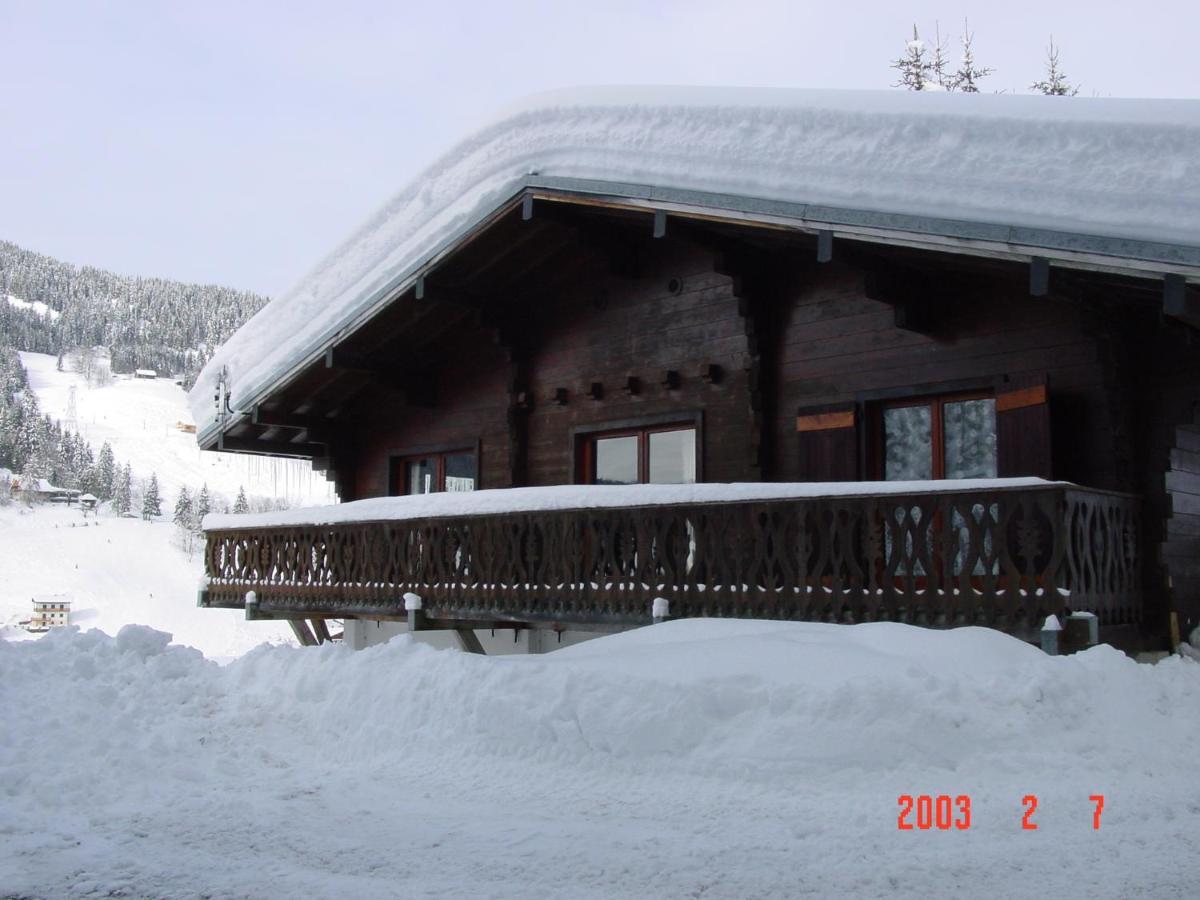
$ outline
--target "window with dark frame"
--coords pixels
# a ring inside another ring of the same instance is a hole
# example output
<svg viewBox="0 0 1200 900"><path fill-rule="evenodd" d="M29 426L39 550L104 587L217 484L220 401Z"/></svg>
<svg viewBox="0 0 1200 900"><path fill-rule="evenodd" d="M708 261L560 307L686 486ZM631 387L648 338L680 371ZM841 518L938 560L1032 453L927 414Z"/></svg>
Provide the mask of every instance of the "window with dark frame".
<svg viewBox="0 0 1200 900"><path fill-rule="evenodd" d="M580 473L585 484L636 484L640 483L687 484L696 482L698 470L698 446L696 425L686 424L648 426L588 434L580 439Z"/></svg>
<svg viewBox="0 0 1200 900"><path fill-rule="evenodd" d="M391 490L395 495L411 495L441 492L473 491L478 489L478 462L476 452L472 449L458 449L449 451L418 454L394 457L392 461Z"/></svg>
<svg viewBox="0 0 1200 900"><path fill-rule="evenodd" d="M989 393L972 393L907 399L882 403L879 410L879 476L890 481L991 478L998 476L996 399Z"/></svg>

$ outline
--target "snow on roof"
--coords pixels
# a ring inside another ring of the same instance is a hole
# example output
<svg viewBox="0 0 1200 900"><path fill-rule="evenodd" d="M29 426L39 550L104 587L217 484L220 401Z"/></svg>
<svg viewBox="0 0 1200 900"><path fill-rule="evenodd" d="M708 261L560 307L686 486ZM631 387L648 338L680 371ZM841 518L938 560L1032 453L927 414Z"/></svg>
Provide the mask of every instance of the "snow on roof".
<svg viewBox="0 0 1200 900"><path fill-rule="evenodd" d="M228 369L232 408L245 412L274 382L321 353L335 335L413 276L432 254L537 179L582 179L642 192L671 189L914 217L926 217L1183 245L1200 250L1200 101L776 89L627 87L577 89L532 97L452 148L393 197L301 281L254 316L211 358L190 394L192 409L202 437L215 421L214 395L221 370Z"/></svg>
<svg viewBox="0 0 1200 900"><path fill-rule="evenodd" d="M1074 485L1031 477L985 479L951 479L932 481L789 483L731 483L608 485L570 485L498 489L372 498L340 504L252 514L209 514L203 519L204 530L301 525L322 525L335 523L501 514L505 513L560 510L827 497L1008 490Z"/></svg>

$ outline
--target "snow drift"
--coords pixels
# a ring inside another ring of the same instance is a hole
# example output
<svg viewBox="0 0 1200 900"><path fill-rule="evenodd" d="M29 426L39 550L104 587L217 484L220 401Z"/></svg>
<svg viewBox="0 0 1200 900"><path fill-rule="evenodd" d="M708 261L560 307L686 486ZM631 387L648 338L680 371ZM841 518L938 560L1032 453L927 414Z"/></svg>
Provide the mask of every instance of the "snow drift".
<svg viewBox="0 0 1200 900"><path fill-rule="evenodd" d="M1200 246L1200 101L1079 98L766 89L762 88L584 88L534 97L462 141L407 185L296 286L267 305L214 355L191 393L192 411L202 432L214 419L213 394L222 368L230 373L233 408L242 410L271 379L301 363L449 238L512 196L531 174L714 192L777 200Z"/></svg>
<svg viewBox="0 0 1200 900"><path fill-rule="evenodd" d="M129 625L115 637L70 630L24 644L0 644L0 833L0 884L9 892L340 896L457 895L685 896L906 895L1183 895L1190 876L1177 865L1200 850L1200 791L1189 770L1200 735L1200 665L1180 658L1140 666L1107 646L1056 659L991 629L936 631L883 623L848 626L760 621L687 620L602 638L545 656L489 658L431 649L405 638L355 654L335 645L306 649L265 646L222 668L150 629ZM975 822L969 831L909 834L895 828L899 793L970 794ZM1040 797L1039 834L1020 829L1022 795ZM1109 797L1103 828L1093 830L1090 792Z"/></svg>

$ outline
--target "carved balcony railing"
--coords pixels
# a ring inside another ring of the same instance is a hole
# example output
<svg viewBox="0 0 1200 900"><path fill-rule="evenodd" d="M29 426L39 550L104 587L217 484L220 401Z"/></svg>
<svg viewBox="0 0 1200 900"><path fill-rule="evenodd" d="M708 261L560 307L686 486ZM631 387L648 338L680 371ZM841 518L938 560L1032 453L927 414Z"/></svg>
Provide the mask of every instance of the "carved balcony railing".
<svg viewBox="0 0 1200 900"><path fill-rule="evenodd" d="M403 618L405 593L419 594L429 619L464 623L620 627L648 623L653 598L666 597L672 617L713 616L848 622L887 620L934 626L987 625L1023 635L1037 630L1047 615L1070 610L1094 612L1104 626L1136 623L1142 610L1138 508L1135 497L1054 482L1014 487L997 485L973 490L888 492L763 500L527 511L310 525L219 527L206 532L207 584L200 603L214 607L244 607L246 592L255 591L258 615L291 618Z"/></svg>

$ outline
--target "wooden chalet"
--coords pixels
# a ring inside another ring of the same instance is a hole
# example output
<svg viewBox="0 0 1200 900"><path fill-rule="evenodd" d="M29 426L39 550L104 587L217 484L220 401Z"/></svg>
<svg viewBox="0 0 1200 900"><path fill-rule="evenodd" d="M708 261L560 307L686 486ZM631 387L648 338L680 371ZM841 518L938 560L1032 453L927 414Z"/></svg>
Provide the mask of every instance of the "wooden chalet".
<svg viewBox="0 0 1200 900"><path fill-rule="evenodd" d="M1122 235L796 203L753 196L533 173L434 251L415 260L366 309L239 406L220 393L221 414L197 435L205 448L309 458L334 481L342 502L397 495L552 486L770 482L802 486L790 497L626 493L620 506L518 504L510 511L439 511L427 498L417 518L365 511L330 523L221 518L207 529L205 606L248 608L253 616L310 620L321 637L326 619L406 622L420 628L612 629L650 623L655 598L667 599L670 616L739 616L843 622L890 620L935 626L990 625L1033 640L1047 615L1084 610L1098 615L1101 639L1132 649L1163 649L1200 621L1200 221L1188 240L1152 241Z"/></svg>

